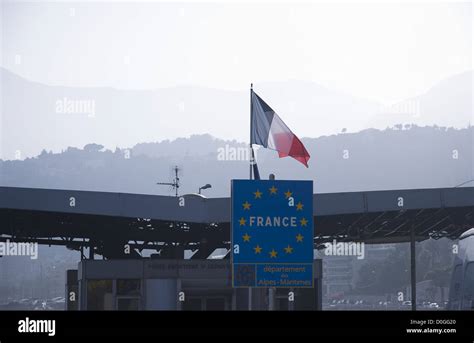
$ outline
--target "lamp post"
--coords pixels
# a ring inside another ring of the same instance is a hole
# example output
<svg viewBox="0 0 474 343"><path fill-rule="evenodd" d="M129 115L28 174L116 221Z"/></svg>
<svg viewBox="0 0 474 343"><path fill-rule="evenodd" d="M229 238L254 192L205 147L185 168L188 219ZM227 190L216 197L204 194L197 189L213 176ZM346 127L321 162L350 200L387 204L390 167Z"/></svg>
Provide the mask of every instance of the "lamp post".
<svg viewBox="0 0 474 343"><path fill-rule="evenodd" d="M212 185L211 184L207 184L205 185L200 187L198 193L201 194L201 190L206 189L212 188Z"/></svg>

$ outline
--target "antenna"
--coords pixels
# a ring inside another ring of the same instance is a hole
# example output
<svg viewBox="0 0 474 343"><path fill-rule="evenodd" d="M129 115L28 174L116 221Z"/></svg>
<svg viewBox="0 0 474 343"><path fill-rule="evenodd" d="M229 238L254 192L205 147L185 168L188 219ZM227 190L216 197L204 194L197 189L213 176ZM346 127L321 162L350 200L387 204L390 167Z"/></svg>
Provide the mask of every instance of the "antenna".
<svg viewBox="0 0 474 343"><path fill-rule="evenodd" d="M175 196L178 197L178 192L180 185L180 181L179 176L178 174L180 170L177 165L173 168L174 174L175 172L175 177L172 182L158 182L155 184L160 185L167 185L172 187L175 191Z"/></svg>

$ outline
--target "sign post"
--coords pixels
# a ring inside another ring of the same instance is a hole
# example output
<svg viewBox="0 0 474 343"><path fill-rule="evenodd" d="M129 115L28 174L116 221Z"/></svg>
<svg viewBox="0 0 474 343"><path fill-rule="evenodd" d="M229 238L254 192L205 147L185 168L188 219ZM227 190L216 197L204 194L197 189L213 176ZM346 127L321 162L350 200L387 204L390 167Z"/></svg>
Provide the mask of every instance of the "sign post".
<svg viewBox="0 0 474 343"><path fill-rule="evenodd" d="M313 287L313 203L313 181L267 180L232 180L232 216L231 220L232 234L232 251L233 287L277 287L284 288Z"/></svg>

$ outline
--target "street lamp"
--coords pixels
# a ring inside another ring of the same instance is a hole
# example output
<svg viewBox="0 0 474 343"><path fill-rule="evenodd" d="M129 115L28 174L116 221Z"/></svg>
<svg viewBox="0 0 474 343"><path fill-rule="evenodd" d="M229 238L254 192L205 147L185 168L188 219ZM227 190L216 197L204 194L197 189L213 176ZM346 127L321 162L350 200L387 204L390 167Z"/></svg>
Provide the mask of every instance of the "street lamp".
<svg viewBox="0 0 474 343"><path fill-rule="evenodd" d="M211 184L207 184L199 188L199 192L197 193L201 194L201 190L206 189L208 189L212 187Z"/></svg>

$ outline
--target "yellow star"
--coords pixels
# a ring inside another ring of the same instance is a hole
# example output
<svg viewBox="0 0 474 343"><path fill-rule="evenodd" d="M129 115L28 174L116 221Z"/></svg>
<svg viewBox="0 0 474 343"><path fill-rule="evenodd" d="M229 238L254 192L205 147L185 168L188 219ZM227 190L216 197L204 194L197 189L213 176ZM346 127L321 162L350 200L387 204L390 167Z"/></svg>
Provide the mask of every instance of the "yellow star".
<svg viewBox="0 0 474 343"><path fill-rule="evenodd" d="M284 247L285 253L290 254L293 252L293 248L289 245L285 248Z"/></svg>
<svg viewBox="0 0 474 343"><path fill-rule="evenodd" d="M250 205L247 200L244 204L243 202L243 206L244 210L250 210L251 203Z"/></svg>
<svg viewBox="0 0 474 343"><path fill-rule="evenodd" d="M288 199L288 198L292 196L292 191L291 193L288 189L288 191L284 193L286 198Z"/></svg>
<svg viewBox="0 0 474 343"><path fill-rule="evenodd" d="M303 217L300 221L301 226L307 226L308 220L307 220L304 218Z"/></svg>
<svg viewBox="0 0 474 343"><path fill-rule="evenodd" d="M239 221L239 225L242 226L246 224L246 220L242 217L241 218Z"/></svg>
<svg viewBox="0 0 474 343"><path fill-rule="evenodd" d="M255 196L255 199L260 198L261 198L262 192L261 193L258 189L256 190L258 191L254 192Z"/></svg>
<svg viewBox="0 0 474 343"><path fill-rule="evenodd" d="M273 184L272 187L268 190L270 190L270 194L275 194L277 193L277 189Z"/></svg>
<svg viewBox="0 0 474 343"><path fill-rule="evenodd" d="M249 242L251 237L252 236L248 235L248 233L244 233L246 234L242 236L243 240L245 241L243 242Z"/></svg>
<svg viewBox="0 0 474 343"><path fill-rule="evenodd" d="M298 204L296 206L297 211L302 210L304 205L300 202L298 202Z"/></svg>
<svg viewBox="0 0 474 343"><path fill-rule="evenodd" d="M253 249L255 250L255 254L260 254L262 250L262 248L258 245Z"/></svg>
<svg viewBox="0 0 474 343"><path fill-rule="evenodd" d="M304 237L299 233L296 237L296 241L298 242L302 242Z"/></svg>
<svg viewBox="0 0 474 343"><path fill-rule="evenodd" d="M270 258L276 258L277 256L277 250L276 252L273 248L271 252L269 252L270 256Z"/></svg>

